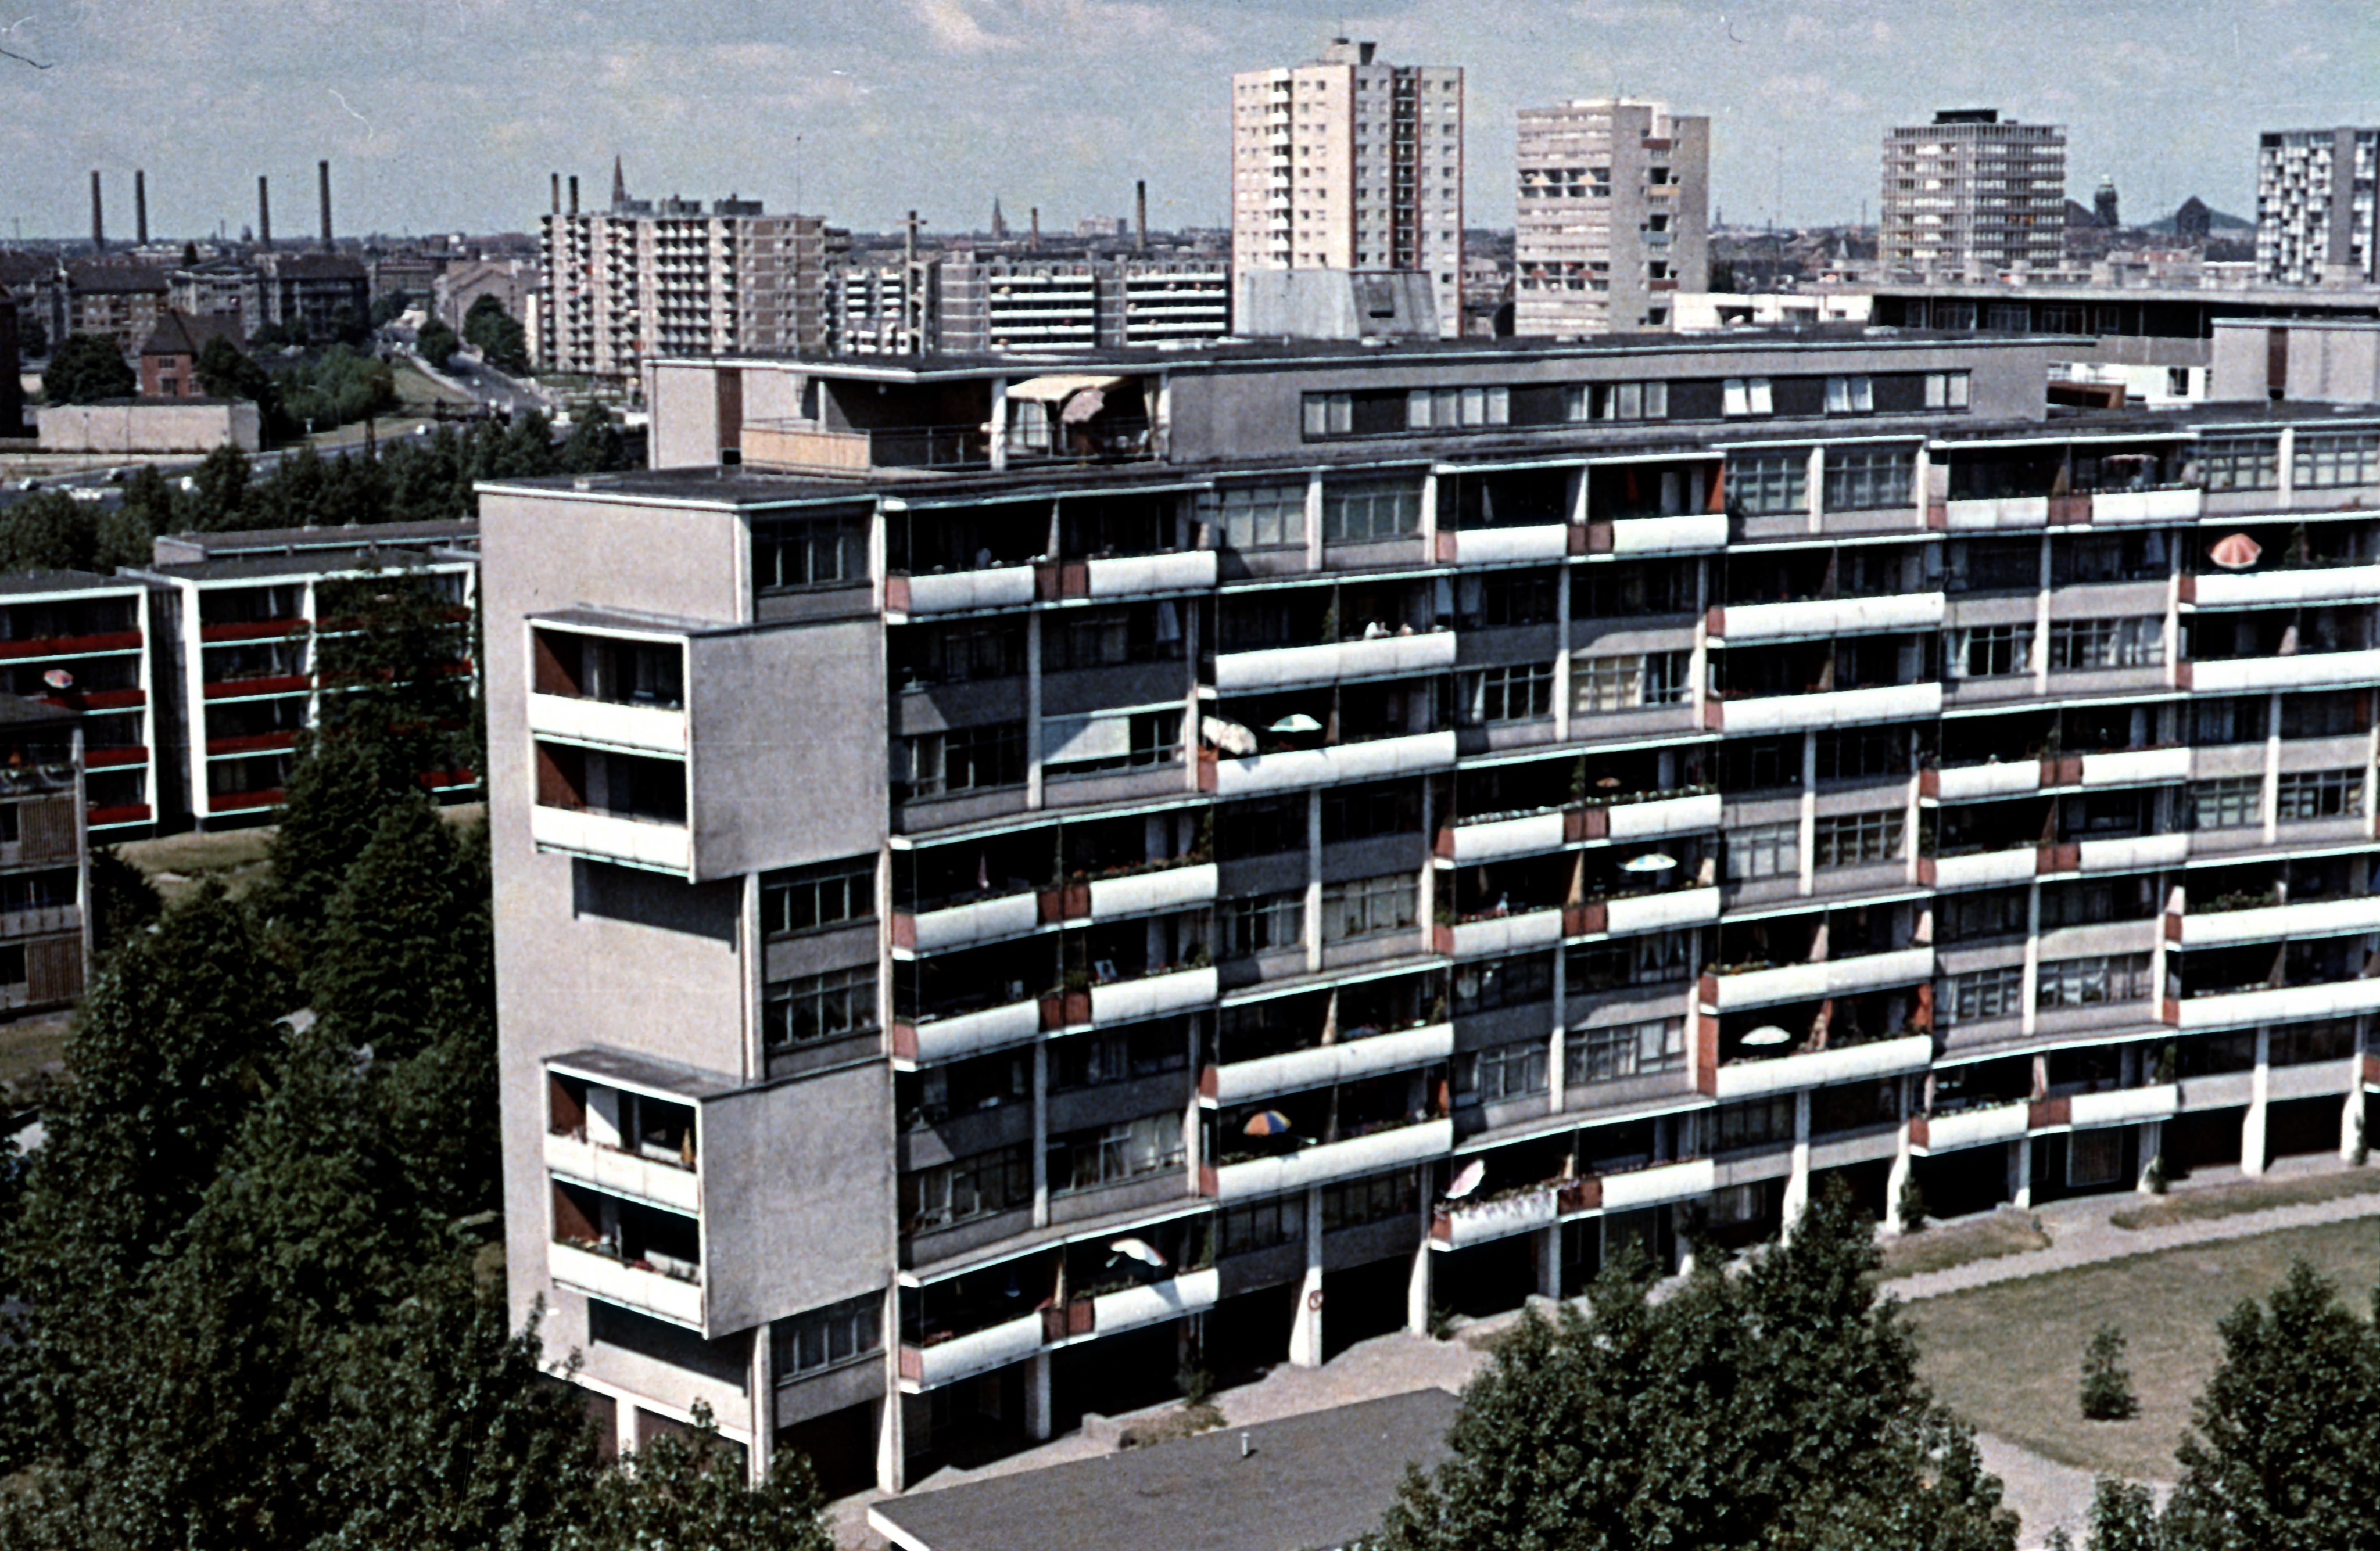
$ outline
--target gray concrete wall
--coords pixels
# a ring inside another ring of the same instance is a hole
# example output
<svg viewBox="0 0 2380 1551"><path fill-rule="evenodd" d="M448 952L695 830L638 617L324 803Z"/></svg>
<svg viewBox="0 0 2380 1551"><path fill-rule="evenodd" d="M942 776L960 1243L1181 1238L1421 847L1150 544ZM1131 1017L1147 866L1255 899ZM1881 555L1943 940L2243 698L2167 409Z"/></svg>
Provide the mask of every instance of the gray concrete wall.
<svg viewBox="0 0 2380 1551"><path fill-rule="evenodd" d="M894 1186L890 1070L879 1060L710 1102L703 1107L704 1220L708 1318L713 1330L735 1329L882 1289L893 1260Z"/></svg>
<svg viewBox="0 0 2380 1551"><path fill-rule="evenodd" d="M44 453L111 454L209 451L228 442L252 453L260 446L260 415L254 404L222 401L127 401L102 404L45 406L38 408L38 448Z"/></svg>

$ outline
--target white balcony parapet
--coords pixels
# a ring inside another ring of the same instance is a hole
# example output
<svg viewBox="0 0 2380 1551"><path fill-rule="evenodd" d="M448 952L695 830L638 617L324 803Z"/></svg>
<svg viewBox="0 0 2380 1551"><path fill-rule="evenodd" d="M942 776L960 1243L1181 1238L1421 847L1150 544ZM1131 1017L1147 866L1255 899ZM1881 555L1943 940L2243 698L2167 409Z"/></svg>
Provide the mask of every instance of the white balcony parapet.
<svg viewBox="0 0 2380 1551"><path fill-rule="evenodd" d="M2048 499L2045 496L1948 501L1945 504L1945 522L1949 531L1985 530L2045 527L2048 516Z"/></svg>
<svg viewBox="0 0 2380 1551"><path fill-rule="evenodd" d="M1550 907L1456 924L1451 927L1451 953L1464 959L1509 953L1555 943L1562 938L1562 911L1558 907Z"/></svg>
<svg viewBox="0 0 2380 1551"><path fill-rule="evenodd" d="M2095 525L2162 524L2193 521L2200 516L2204 503L2203 491L2196 488L2096 492L2091 498L2091 522Z"/></svg>
<svg viewBox="0 0 2380 1551"><path fill-rule="evenodd" d="M1706 1157L1601 1176L1602 1210L1607 1214L1636 1207L1706 1195L1716 1189L1716 1167L1713 1160Z"/></svg>
<svg viewBox="0 0 2380 1551"><path fill-rule="evenodd" d="M1114 878L1095 879L1088 885L1091 918L1102 919L1185 908L1213 902L1217 896L1219 873L1214 863L1187 865Z"/></svg>
<svg viewBox="0 0 2380 1551"><path fill-rule="evenodd" d="M620 704L574 697L533 693L528 696L528 721L532 734L581 744L683 757L687 747L686 713L683 709Z"/></svg>
<svg viewBox="0 0 2380 1551"><path fill-rule="evenodd" d="M552 1280L610 1303L646 1313L688 1328L702 1330L704 1322L703 1290L698 1282L684 1280L656 1270L638 1267L596 1252L560 1242L548 1244L548 1270Z"/></svg>
<svg viewBox="0 0 2380 1551"><path fill-rule="evenodd" d="M1721 1065L1716 1072L1716 1097L1723 1100L1752 1097L1926 1069L1932 1059L1932 1038L1926 1035L1915 1035L1810 1053Z"/></svg>
<svg viewBox="0 0 2380 1551"><path fill-rule="evenodd" d="M2200 695L2278 690L2315 685L2367 684L2380 678L2380 648L2193 661L2188 664L2192 690Z"/></svg>
<svg viewBox="0 0 2380 1551"><path fill-rule="evenodd" d="M1729 733L1784 732L1938 715L1942 701L1942 685L1931 681L1914 684L1787 695L1766 696L1712 702L1720 710L1718 725Z"/></svg>
<svg viewBox="0 0 2380 1551"><path fill-rule="evenodd" d="M2168 1118L2179 1111L2180 1094L2178 1084L2171 1084L2074 1095L2069 1100L2069 1121L2077 1129Z"/></svg>
<svg viewBox="0 0 2380 1551"><path fill-rule="evenodd" d="M596 1144L570 1134L548 1133L543 1140L543 1155L548 1169L555 1174L615 1194L625 1195L685 1215L698 1216L702 1207L698 1171Z"/></svg>
<svg viewBox="0 0 2380 1551"><path fill-rule="evenodd" d="M1325 784L1444 769L1453 764L1456 755L1456 734L1447 731L1390 737L1310 750L1298 750L1217 761L1217 792L1225 795Z"/></svg>
<svg viewBox="0 0 2380 1551"><path fill-rule="evenodd" d="M1935 1154L2018 1139L2027 1134L2031 1108L2024 1100L1925 1118L1925 1144L1919 1151Z"/></svg>
<svg viewBox="0 0 2380 1551"><path fill-rule="evenodd" d="M2082 758L2082 782L2085 786L2155 782L2188 780L2192 772L2192 748L2185 746L2086 755Z"/></svg>
<svg viewBox="0 0 2380 1551"><path fill-rule="evenodd" d="M1732 643L1768 638L1830 636L1852 633L1939 628L1946 613L1946 594L1936 591L1873 597L1725 606L1722 612L1723 639Z"/></svg>
<svg viewBox="0 0 2380 1551"><path fill-rule="evenodd" d="M1941 800L1970 800L2032 794L2040 790L2040 761L2027 759L1973 766L1941 767L1935 771L1936 795Z"/></svg>
<svg viewBox="0 0 2380 1551"><path fill-rule="evenodd" d="M906 578L907 614L916 615L1018 606L1033 602L1036 593L1035 566L1027 563L965 572L912 576Z"/></svg>
<svg viewBox="0 0 2380 1551"><path fill-rule="evenodd" d="M2028 845L2020 848L1936 858L1934 862L1936 887L1945 890L2029 880L2036 874L2037 854L2035 846Z"/></svg>
<svg viewBox="0 0 2380 1551"><path fill-rule="evenodd" d="M1216 584L1218 558L1213 551L1200 550L1159 554L1088 560L1086 566L1087 597L1099 598L1210 588Z"/></svg>
<svg viewBox="0 0 2380 1551"><path fill-rule="evenodd" d="M917 1061L941 1061L1033 1039L1040 1033L1040 1008L1038 1000L1026 1000L915 1024Z"/></svg>
<svg viewBox="0 0 2380 1551"><path fill-rule="evenodd" d="M1713 886L1610 899L1605 903L1606 931L1613 936L1716 921L1720 909L1720 890Z"/></svg>
<svg viewBox="0 0 2380 1551"><path fill-rule="evenodd" d="M688 826L632 819L585 810L540 805L530 806L530 824L533 842L539 848L688 875L693 867L691 835Z"/></svg>
<svg viewBox="0 0 2380 1551"><path fill-rule="evenodd" d="M2130 870L2180 865L2190 854L2190 834L2179 833L2081 842L2078 848L2079 866L2081 871Z"/></svg>
<svg viewBox="0 0 2380 1551"><path fill-rule="evenodd" d="M1555 1184L1544 1184L1519 1194L1476 1204L1456 1203L1445 1211L1446 1230L1442 1237L1433 1233L1431 1248L1442 1251L1451 1251L1550 1227L1560 1221L1559 1189Z"/></svg>
<svg viewBox="0 0 2380 1551"><path fill-rule="evenodd" d="M1616 519L1612 523L1612 552L1616 555L1663 553L1724 550L1729 539L1729 519L1724 513Z"/></svg>
<svg viewBox="0 0 2380 1551"><path fill-rule="evenodd" d="M2180 922L2180 942L2186 947L2216 946L2283 938L2309 938L2380 930L2380 897L2361 895L2228 911L2183 915Z"/></svg>
<svg viewBox="0 0 2380 1551"><path fill-rule="evenodd" d="M1415 1069L1451 1059L1454 1046L1453 1025L1442 1023L1221 1065L1215 1070L1215 1104L1227 1105L1270 1095L1293 1092L1395 1071Z"/></svg>
<svg viewBox="0 0 2380 1551"><path fill-rule="evenodd" d="M1036 1355L1043 1345L1043 1324L1038 1311L925 1347L904 1347L901 1353L901 1388L906 1393L917 1393L976 1376Z"/></svg>
<svg viewBox="0 0 2380 1551"><path fill-rule="evenodd" d="M914 915L914 949L920 951L937 951L1032 932L1038 924L1038 902L1035 892L1023 892Z"/></svg>
<svg viewBox="0 0 2380 1551"><path fill-rule="evenodd" d="M2370 564L2240 573L2214 573L2192 577L2195 606L2200 609L2282 605L2380 598L2380 565Z"/></svg>
<svg viewBox="0 0 2380 1551"><path fill-rule="evenodd" d="M1160 1324L1213 1308L1220 1297L1220 1276L1213 1266L1184 1273L1162 1281L1095 1296L1093 1329L1098 1336Z"/></svg>
<svg viewBox="0 0 2380 1551"><path fill-rule="evenodd" d="M1546 854L1560 849L1564 845L1565 821L1562 812L1456 825L1451 830L1451 861L1462 865L1515 856Z"/></svg>
<svg viewBox="0 0 2380 1551"><path fill-rule="evenodd" d="M1441 531L1440 540L1451 540L1452 562L1457 564L1489 564L1513 562L1564 559L1568 553L1570 529L1566 524L1555 523L1523 527Z"/></svg>
<svg viewBox="0 0 2380 1551"><path fill-rule="evenodd" d="M1387 636L1324 644L1218 654L1214 664L1217 690L1228 694L1360 678L1390 677L1441 672L1453 664L1458 650L1455 632L1440 630L1404 636Z"/></svg>
<svg viewBox="0 0 2380 1551"><path fill-rule="evenodd" d="M2380 979L2359 979L2289 988L2248 990L2185 999L2178 1003L2178 1027L2184 1032L2233 1027L2380 1011Z"/></svg>
<svg viewBox="0 0 2380 1551"><path fill-rule="evenodd" d="M1901 950L1712 976L1715 1009L1723 1012L1785 1001L1814 1000L1931 979L1934 968L1934 950L1928 945Z"/></svg>
<svg viewBox="0 0 2380 1551"><path fill-rule="evenodd" d="M1135 1021L1211 1002L1217 994L1217 971L1210 967L1182 969L1133 980L1093 986L1090 995L1093 1022L1104 1025Z"/></svg>
<svg viewBox="0 0 2380 1551"><path fill-rule="evenodd" d="M1445 1156L1453 1144L1452 1120L1443 1119L1411 1125L1400 1126L1340 1142L1315 1145L1286 1156L1221 1165L1214 1168L1216 1197L1226 1202L1269 1195Z"/></svg>
<svg viewBox="0 0 2380 1551"><path fill-rule="evenodd" d="M1723 806L1720 795L1714 792L1612 805L1607 808L1609 837L1615 842L1641 840L1718 829L1722 821Z"/></svg>

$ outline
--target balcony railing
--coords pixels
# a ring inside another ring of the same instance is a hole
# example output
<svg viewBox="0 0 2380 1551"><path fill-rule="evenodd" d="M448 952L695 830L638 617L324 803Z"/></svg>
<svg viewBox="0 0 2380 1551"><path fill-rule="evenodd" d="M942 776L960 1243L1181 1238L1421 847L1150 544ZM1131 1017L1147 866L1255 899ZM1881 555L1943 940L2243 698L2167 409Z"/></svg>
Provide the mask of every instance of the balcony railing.
<svg viewBox="0 0 2380 1551"><path fill-rule="evenodd" d="M1734 695L1704 702L1705 728L1734 733L1815 730L1876 721L1925 718L1940 714L1943 686L1936 680L1916 683L1841 690Z"/></svg>
<svg viewBox="0 0 2380 1551"><path fill-rule="evenodd" d="M1392 677L1433 673L1451 668L1456 659L1457 636L1451 629L1310 645L1218 653L1214 660L1215 685L1221 694L1240 694L1355 679Z"/></svg>
<svg viewBox="0 0 2380 1551"><path fill-rule="evenodd" d="M543 1153L547 1167L556 1174L617 1194L625 1195L685 1214L697 1215L701 1211L699 1171L675 1160L662 1160L592 1143L582 1134L549 1133L544 1139Z"/></svg>
<svg viewBox="0 0 2380 1551"><path fill-rule="evenodd" d="M557 1242L548 1244L549 1274L555 1282L698 1331L704 1327L703 1290L698 1272L683 1275L662 1271L649 1265L627 1262L597 1244L575 1244Z"/></svg>
<svg viewBox="0 0 2380 1551"><path fill-rule="evenodd" d="M1304 750L1290 750L1243 757L1220 757L1211 749L1201 750L1201 784L1204 789L1229 795L1373 779L1448 768L1454 763L1457 750L1456 733L1450 731L1399 734Z"/></svg>
<svg viewBox="0 0 2380 1551"><path fill-rule="evenodd" d="M1929 945L1813 962L1709 974L1703 977L1701 991L1705 1002L1718 1012L1860 993L1868 990L1930 981L1934 969L1934 951Z"/></svg>
<svg viewBox="0 0 2380 1551"><path fill-rule="evenodd" d="M1214 1066L1201 1076L1201 1095L1217 1105L1230 1105L1269 1095L1295 1092L1388 1072L1417 1068L1452 1059L1454 1036L1451 1024L1439 1023Z"/></svg>
<svg viewBox="0 0 2380 1551"><path fill-rule="evenodd" d="M2353 896L2228 909L2216 908L2221 902L2195 907L2187 915L2168 917L2168 937L2190 948L2286 939L2324 937L2380 930L2380 896Z"/></svg>
<svg viewBox="0 0 2380 1551"><path fill-rule="evenodd" d="M1316 1145L1282 1156L1207 1166L1201 1169L1202 1193L1225 1202L1265 1196L1441 1157L1453 1145L1452 1120L1436 1119L1395 1126L1344 1140Z"/></svg>
<svg viewBox="0 0 2380 1551"><path fill-rule="evenodd" d="M1706 1074L1706 1091L1722 1101L1791 1092L1802 1089L1925 1070L1932 1061L1933 1046L1931 1035L1915 1034L1842 1047L1761 1060L1730 1061Z"/></svg>

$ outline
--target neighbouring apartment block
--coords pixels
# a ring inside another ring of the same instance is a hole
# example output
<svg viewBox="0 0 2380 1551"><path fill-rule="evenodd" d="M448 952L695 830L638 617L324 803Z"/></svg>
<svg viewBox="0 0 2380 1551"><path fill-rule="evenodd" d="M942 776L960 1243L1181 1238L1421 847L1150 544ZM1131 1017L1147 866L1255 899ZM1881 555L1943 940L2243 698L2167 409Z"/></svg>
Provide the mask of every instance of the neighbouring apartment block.
<svg viewBox="0 0 2380 1551"><path fill-rule="evenodd" d="M1674 1268L1697 1237L1737 1247L1773 1231L1833 1181L1881 1215L1912 1181L1937 1216L2135 1187L2145 1174L2351 1147L2379 1068L2374 754L2380 652L2380 408L2266 403L2052 414L2045 399L2057 338L1876 332L1609 344L1238 345L1080 361L678 360L651 369L654 470L482 486L486 665L510 1291L626 1446L708 1407L758 1468L779 1447L810 1454L833 1489L887 1484L1172 1394L1178 1372L1310 1363L1362 1336L1575 1291L1631 1246Z"/></svg>
<svg viewBox="0 0 2380 1551"><path fill-rule="evenodd" d="M1229 261L1216 258L1101 256L1043 257L978 254L963 250L890 261L841 264L829 268L823 287L826 347L840 355L937 355L1008 351L1079 352L1224 337L1232 324Z"/></svg>
<svg viewBox="0 0 2380 1551"><path fill-rule="evenodd" d="M88 863L78 717L72 710L15 696L0 696L0 1019L71 1006L85 988L91 951Z"/></svg>
<svg viewBox="0 0 2380 1551"><path fill-rule="evenodd" d="M1884 138L1878 268L1888 281L1912 274L1949 280L1992 281L2012 272L2056 272L2064 262L2066 138L2064 127L2023 124L2000 118L1996 109L1939 111L1930 126L1892 127Z"/></svg>
<svg viewBox="0 0 2380 1551"><path fill-rule="evenodd" d="M1677 292L1703 293L1708 288L1707 178L1709 119L1671 114L1665 104L1599 99L1519 111L1513 332L1522 336L1567 336L1674 327Z"/></svg>
<svg viewBox="0 0 2380 1551"><path fill-rule="evenodd" d="M2268 132L2260 136L2257 173L2256 274L2263 281L2290 285L2338 284L2368 285L2380 281L2380 242L2375 242L2375 188L2380 188L2380 128L2341 127L2333 128Z"/></svg>

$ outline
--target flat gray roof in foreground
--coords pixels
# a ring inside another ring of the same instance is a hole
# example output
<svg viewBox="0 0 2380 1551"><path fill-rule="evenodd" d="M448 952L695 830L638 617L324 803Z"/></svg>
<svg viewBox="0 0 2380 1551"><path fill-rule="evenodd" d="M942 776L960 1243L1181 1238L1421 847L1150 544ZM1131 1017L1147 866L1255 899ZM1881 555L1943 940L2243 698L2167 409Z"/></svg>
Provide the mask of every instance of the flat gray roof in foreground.
<svg viewBox="0 0 2380 1551"><path fill-rule="evenodd" d="M1427 1468L1445 1455L1444 1436L1459 1404L1454 1394L1430 1388L1249 1426L882 1501L869 1509L870 1524L906 1551L1300 1551L1345 1545L1378 1528L1410 1462ZM1252 1451L1241 1457L1244 1434Z"/></svg>

